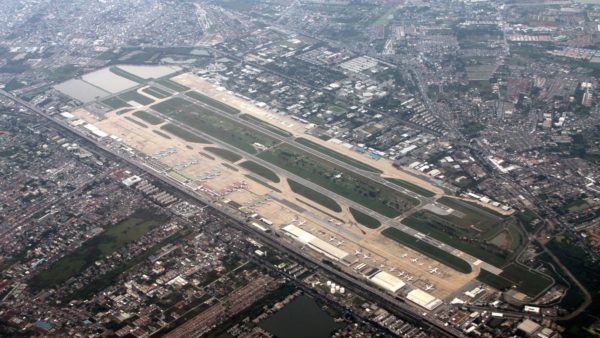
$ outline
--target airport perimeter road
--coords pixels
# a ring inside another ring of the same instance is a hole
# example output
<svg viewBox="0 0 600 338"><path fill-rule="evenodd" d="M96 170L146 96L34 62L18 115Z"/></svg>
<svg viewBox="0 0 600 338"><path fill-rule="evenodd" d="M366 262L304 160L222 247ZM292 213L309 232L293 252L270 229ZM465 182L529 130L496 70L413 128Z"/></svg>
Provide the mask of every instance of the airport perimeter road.
<svg viewBox="0 0 600 338"><path fill-rule="evenodd" d="M446 337L465 337L460 331L446 326L436 318L422 315L420 311L397 298L371 286L360 280L341 271L330 265L326 264L320 260L303 254L296 248L273 238L269 234L245 225L245 217L217 203L212 202L178 181L156 171L152 168L139 162L134 158L129 158L120 153L116 153L105 145L79 130L73 128L63 121L56 119L32 105L0 89L0 94L52 121L69 132L79 137L103 151L107 155L122 160L154 177L199 203L209 205L212 209L233 220L236 227L245 232L249 232L260 238L269 246L287 253L305 264L311 264L334 276L347 285L349 290L355 290L365 295L367 299L380 303L391 311L404 319L408 319L429 328Z"/></svg>

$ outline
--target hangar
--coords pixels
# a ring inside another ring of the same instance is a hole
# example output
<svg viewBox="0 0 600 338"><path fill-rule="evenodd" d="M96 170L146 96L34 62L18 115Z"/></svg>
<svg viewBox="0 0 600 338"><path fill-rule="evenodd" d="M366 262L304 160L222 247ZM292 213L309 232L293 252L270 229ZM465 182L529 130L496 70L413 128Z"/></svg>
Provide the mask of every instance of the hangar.
<svg viewBox="0 0 600 338"><path fill-rule="evenodd" d="M374 275L370 278L371 282L393 293L397 292L400 289L405 286L405 283L400 279L384 271L380 271Z"/></svg>
<svg viewBox="0 0 600 338"><path fill-rule="evenodd" d="M428 310L433 310L442 304L441 300L420 289L414 289L407 294L407 299L416 304Z"/></svg>

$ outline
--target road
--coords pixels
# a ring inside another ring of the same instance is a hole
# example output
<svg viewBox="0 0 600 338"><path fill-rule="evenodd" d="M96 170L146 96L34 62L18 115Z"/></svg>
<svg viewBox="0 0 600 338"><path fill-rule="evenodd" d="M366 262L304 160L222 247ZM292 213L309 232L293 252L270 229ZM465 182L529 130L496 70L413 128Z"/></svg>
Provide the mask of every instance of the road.
<svg viewBox="0 0 600 338"><path fill-rule="evenodd" d="M379 303L403 319L409 319L448 337L465 337L461 332L451 327L446 327L440 320L422 314L419 310L407 304L403 301L369 285L363 281L347 274L313 257L305 256L299 249L281 241L275 239L270 235L252 227L247 226L245 216L221 205L213 202L172 178L161 174L144 164L139 162L140 158L128 157L123 153L116 153L113 149L78 130L72 128L66 123L47 114L36 107L0 89L1 95L55 123L67 131L83 139L103 151L108 156L122 160L163 182L190 198L202 204L208 205L214 210L228 218L234 220L234 225L239 229L247 233L251 233L259 238L267 245L286 253L305 264L315 266L334 276L351 290L359 290L360 294L364 294L366 299Z"/></svg>

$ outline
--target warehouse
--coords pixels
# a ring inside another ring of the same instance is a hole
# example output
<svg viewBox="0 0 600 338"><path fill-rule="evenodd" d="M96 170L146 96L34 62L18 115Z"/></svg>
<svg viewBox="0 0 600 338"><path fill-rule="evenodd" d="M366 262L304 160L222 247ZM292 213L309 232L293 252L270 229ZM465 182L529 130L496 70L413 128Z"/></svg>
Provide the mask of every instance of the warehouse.
<svg viewBox="0 0 600 338"><path fill-rule="evenodd" d="M438 299L426 292L419 289L414 289L407 294L407 299L416 304L430 311L436 308L442 304L442 301Z"/></svg>
<svg viewBox="0 0 600 338"><path fill-rule="evenodd" d="M328 243L305 231L299 228L292 224L285 226L282 229L286 234L293 238L297 241L302 243L306 245L312 249L320 253L333 260L340 261L349 254L348 253Z"/></svg>
<svg viewBox="0 0 600 338"><path fill-rule="evenodd" d="M398 278L384 271L381 271L376 274L370 278L371 282L393 293L397 292L400 289L405 286L404 282Z"/></svg>

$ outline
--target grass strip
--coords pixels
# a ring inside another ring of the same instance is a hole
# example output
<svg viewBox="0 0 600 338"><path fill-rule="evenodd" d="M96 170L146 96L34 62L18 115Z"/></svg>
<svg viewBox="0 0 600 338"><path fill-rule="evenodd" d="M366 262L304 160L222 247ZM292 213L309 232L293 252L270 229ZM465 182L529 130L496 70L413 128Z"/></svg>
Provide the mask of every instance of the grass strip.
<svg viewBox="0 0 600 338"><path fill-rule="evenodd" d="M385 236L401 244L409 247L454 269L459 272L467 274L472 272L472 269L469 263L462 259L453 255L450 253L416 238L402 231L395 228L387 228L381 233Z"/></svg>

